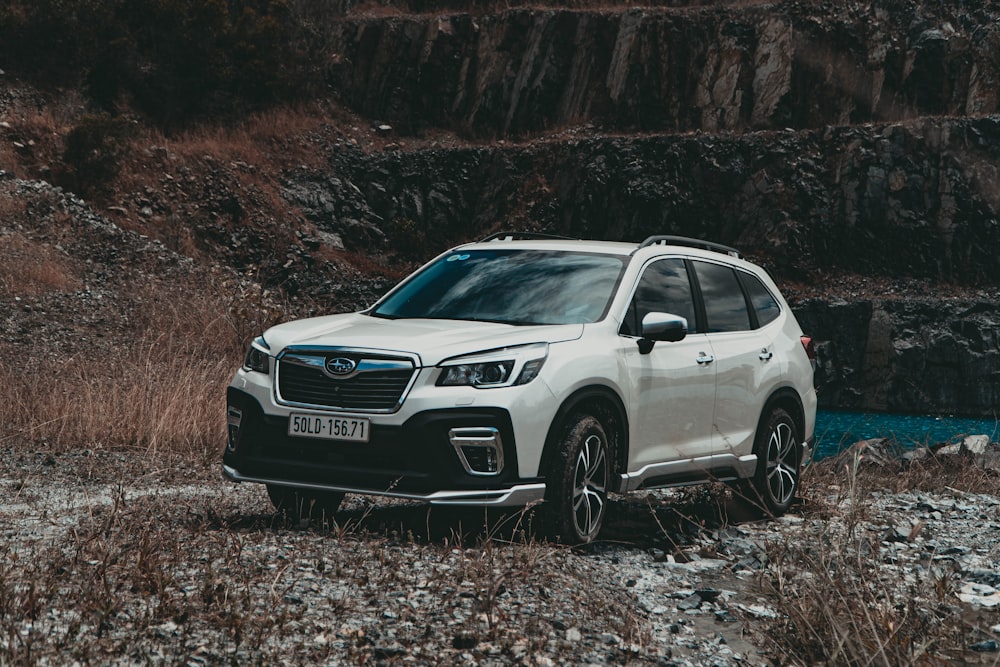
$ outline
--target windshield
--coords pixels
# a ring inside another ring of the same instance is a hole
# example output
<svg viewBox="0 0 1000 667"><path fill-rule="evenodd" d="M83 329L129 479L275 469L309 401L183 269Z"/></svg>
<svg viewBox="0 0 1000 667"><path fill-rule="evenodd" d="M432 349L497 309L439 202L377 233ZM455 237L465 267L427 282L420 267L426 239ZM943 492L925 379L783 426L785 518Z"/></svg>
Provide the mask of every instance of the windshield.
<svg viewBox="0 0 1000 667"><path fill-rule="evenodd" d="M487 321L521 325L530 324L574 324L596 322L604 317L625 265L627 257L612 255L534 250L515 250L509 249L455 251L427 267L392 294L370 314L390 318L424 318Z"/></svg>

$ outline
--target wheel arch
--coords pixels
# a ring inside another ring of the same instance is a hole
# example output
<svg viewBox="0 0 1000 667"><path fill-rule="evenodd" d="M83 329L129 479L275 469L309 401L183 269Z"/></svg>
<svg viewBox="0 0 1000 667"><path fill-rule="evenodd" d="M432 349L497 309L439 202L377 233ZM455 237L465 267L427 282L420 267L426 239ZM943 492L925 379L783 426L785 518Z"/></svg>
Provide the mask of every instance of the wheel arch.
<svg viewBox="0 0 1000 667"><path fill-rule="evenodd" d="M800 396L793 388L783 387L774 391L765 403L758 418L758 424L755 433L759 435L767 417L774 408L782 408L789 414L795 423L800 441L804 437L806 425L805 418L805 410Z"/></svg>
<svg viewBox="0 0 1000 667"><path fill-rule="evenodd" d="M546 437L539 468L540 475L544 476L551 468L552 460L558 450L560 440L567 426L567 420L570 416L579 412L584 412L593 416L599 420L604 428L612 454L612 484L616 487L620 475L626 468L628 457L628 416L624 403L620 397L612 388L601 385L591 385L577 390L562 403L551 423Z"/></svg>

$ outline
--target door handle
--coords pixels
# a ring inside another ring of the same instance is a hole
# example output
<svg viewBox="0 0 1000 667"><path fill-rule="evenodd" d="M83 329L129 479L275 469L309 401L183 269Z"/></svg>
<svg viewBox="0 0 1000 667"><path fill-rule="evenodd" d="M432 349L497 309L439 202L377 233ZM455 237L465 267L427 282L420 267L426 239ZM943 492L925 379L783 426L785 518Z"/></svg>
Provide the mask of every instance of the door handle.
<svg viewBox="0 0 1000 667"><path fill-rule="evenodd" d="M705 365L714 362L714 356L708 355L704 353L699 353L699 355L696 359L697 364Z"/></svg>
<svg viewBox="0 0 1000 667"><path fill-rule="evenodd" d="M762 361L768 361L772 359L774 355L770 350L765 349L760 352L759 359Z"/></svg>

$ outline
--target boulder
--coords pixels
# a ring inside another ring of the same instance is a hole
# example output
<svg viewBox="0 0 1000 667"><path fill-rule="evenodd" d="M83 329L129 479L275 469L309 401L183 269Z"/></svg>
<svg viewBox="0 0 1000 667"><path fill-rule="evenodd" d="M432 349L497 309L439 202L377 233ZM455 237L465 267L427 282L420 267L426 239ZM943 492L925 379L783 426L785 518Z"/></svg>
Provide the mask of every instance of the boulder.
<svg viewBox="0 0 1000 667"><path fill-rule="evenodd" d="M893 439L883 437L859 441L840 452L835 459L834 465L838 468L858 466L859 467L876 467L880 468L898 466L900 459L898 446Z"/></svg>
<svg viewBox="0 0 1000 667"><path fill-rule="evenodd" d="M965 436L961 442L942 445L932 449L935 455L939 457L957 456L963 454L971 455L976 458L977 462L983 462L991 455L1000 453L996 444L991 442L990 437L985 435L972 435Z"/></svg>

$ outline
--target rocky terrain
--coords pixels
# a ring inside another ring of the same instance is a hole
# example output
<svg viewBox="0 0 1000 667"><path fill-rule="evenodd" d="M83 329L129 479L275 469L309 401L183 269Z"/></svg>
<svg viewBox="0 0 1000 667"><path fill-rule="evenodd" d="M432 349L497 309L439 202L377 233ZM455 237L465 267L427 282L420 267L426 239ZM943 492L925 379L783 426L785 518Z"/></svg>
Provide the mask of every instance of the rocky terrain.
<svg viewBox="0 0 1000 667"><path fill-rule="evenodd" d="M2 535L0 575L0 652L12 664L94 664L450 664L739 666L812 663L841 641L865 641L850 623L885 625L888 664L996 664L1000 624L1000 500L993 494L955 489L895 491L856 475L841 478L829 467L809 479L801 505L783 519L766 521L721 490L705 493L658 492L614 503L605 540L585 548L569 549L536 540L526 529L531 516L433 510L410 503L350 498L334 524L289 524L274 515L258 487L223 485L188 466L165 466L138 476L130 458L87 449L55 456L5 449L0 472ZM966 455L965 475L998 470L1000 448L972 439L950 454L939 452L927 471L945 476ZM900 467L879 443L865 443L842 459L883 475ZM863 644L844 647L847 656L871 657Z"/></svg>

